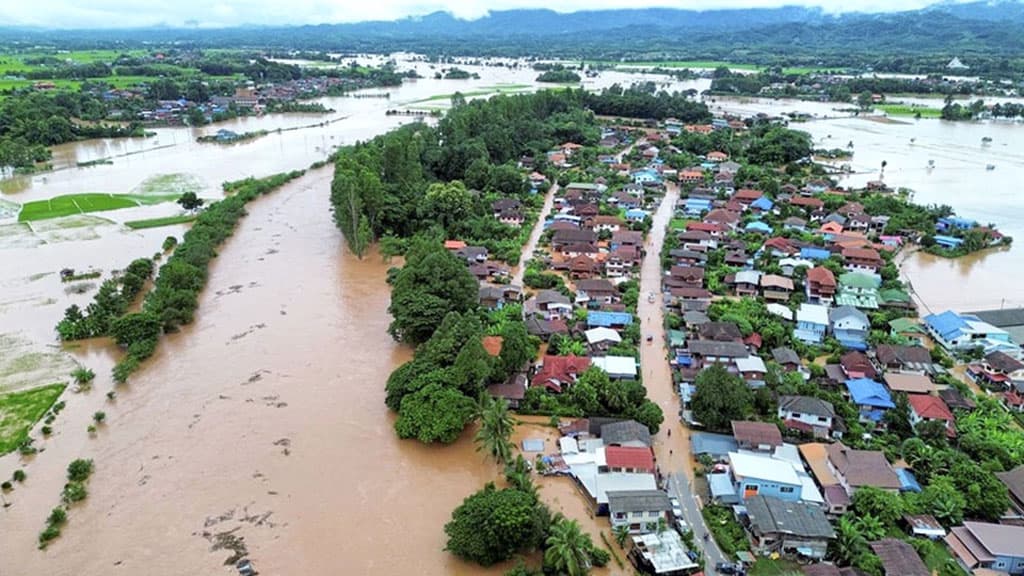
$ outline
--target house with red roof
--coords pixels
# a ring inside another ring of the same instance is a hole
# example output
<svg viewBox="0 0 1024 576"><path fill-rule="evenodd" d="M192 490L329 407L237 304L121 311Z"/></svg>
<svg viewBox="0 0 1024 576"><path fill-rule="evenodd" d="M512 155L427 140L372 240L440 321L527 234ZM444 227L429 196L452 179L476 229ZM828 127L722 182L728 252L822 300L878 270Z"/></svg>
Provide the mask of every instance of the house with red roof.
<svg viewBox="0 0 1024 576"><path fill-rule="evenodd" d="M954 427L955 419L951 411L942 399L936 396L921 394L907 394L910 413L910 422L915 426L920 423L930 421L940 421L944 423L947 435L952 438L956 435Z"/></svg>
<svg viewBox="0 0 1024 576"><path fill-rule="evenodd" d="M720 224L705 222L699 222L694 221L686 223L686 231L700 231L709 233L712 237L719 237L728 229Z"/></svg>
<svg viewBox="0 0 1024 576"><path fill-rule="evenodd" d="M763 196L763 191L752 189L739 189L733 196L734 199L745 205L749 205Z"/></svg>
<svg viewBox="0 0 1024 576"><path fill-rule="evenodd" d="M825 235L832 235L841 234L843 231L843 226L837 222L833 221L828 221L830 222L826 222L819 228L818 233Z"/></svg>
<svg viewBox="0 0 1024 576"><path fill-rule="evenodd" d="M650 447L606 446L604 450L605 454L605 462L604 466L599 465L599 472L609 472L653 474L655 470L654 457Z"/></svg>
<svg viewBox="0 0 1024 576"><path fill-rule="evenodd" d="M837 284L836 280L833 274L829 269L822 267L815 267L808 270L806 277L806 289L808 302L828 305L832 303L836 292Z"/></svg>
<svg viewBox="0 0 1024 576"><path fill-rule="evenodd" d="M534 375L531 381L531 386L542 386L554 392L560 393L577 380L579 376L589 368L591 362L589 357L572 355L560 356L546 355L543 359L541 367Z"/></svg>
<svg viewBox="0 0 1024 576"><path fill-rule="evenodd" d="M814 210L822 209L824 206L824 201L818 198L799 196L794 196L789 199L789 205Z"/></svg>
<svg viewBox="0 0 1024 576"><path fill-rule="evenodd" d="M729 155L723 152L719 151L713 151L706 154L706 159L712 162L723 162L729 160Z"/></svg>

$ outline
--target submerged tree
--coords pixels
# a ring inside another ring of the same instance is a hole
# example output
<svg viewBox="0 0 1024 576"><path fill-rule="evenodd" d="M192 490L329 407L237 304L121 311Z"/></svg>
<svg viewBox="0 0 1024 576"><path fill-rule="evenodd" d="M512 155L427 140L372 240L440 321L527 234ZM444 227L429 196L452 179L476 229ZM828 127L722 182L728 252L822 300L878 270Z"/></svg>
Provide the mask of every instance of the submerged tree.
<svg viewBox="0 0 1024 576"><path fill-rule="evenodd" d="M510 438L516 424L515 420L509 411L508 402L503 398L496 399L483 391L480 396L478 416L481 425L473 440L478 444L477 451L484 451L495 459L498 464L505 464L511 460L512 452L512 445Z"/></svg>

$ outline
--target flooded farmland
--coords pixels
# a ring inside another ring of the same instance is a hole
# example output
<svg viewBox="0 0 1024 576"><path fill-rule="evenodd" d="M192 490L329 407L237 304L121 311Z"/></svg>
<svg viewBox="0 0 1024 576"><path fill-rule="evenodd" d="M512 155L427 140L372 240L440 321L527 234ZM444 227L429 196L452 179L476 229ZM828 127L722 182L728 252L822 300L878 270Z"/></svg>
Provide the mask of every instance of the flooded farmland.
<svg viewBox="0 0 1024 576"><path fill-rule="evenodd" d="M67 409L55 420L53 437L36 443L43 452L24 461L14 453L0 458L0 478L23 466L30 479L7 497L12 505L0 512L0 574L112 574L139 571L159 575L231 573L223 564L240 541L265 574L500 574L507 566L484 571L444 553L443 525L458 502L499 473L470 443L471 430L454 446L439 448L396 439L383 399L385 378L411 354L387 336L387 267L376 254L359 261L346 252L327 210L331 169L316 170L249 206L249 214L213 265L194 325L165 339L159 351L112 402L105 397L116 352L107 342L89 342L61 351L52 329L67 305L87 303L94 292L62 284L57 273L65 266L107 273L158 250L165 235L182 235L185 225L130 232L122 224L127 220L175 214L177 205L163 204L22 225L8 217L0 222L0 354L23 349L55 355L40 379L63 378L73 362L92 368L98 375L92 391L66 394ZM89 141L57 148L54 172L2 181L3 200L21 203L76 192L130 193L163 174L186 174L207 198L217 198L221 181L302 168L325 157L334 146L369 138L411 119L384 113L401 105L428 107L453 91L493 91L497 85L534 87L535 71L462 66L481 74L480 81L438 81L426 64L417 64L424 78L390 91L390 98L322 98L333 114L252 117L201 129L166 128L150 139ZM886 182L917 189L917 201L951 204L964 215L988 221L1023 240L1021 204L1009 189L1024 169L1016 137L985 125L952 125L935 121L893 126L847 119L803 124L820 141L855 141L857 178L874 179L870 172L887 159ZM1024 298L1003 288L1007 281L976 285L976 274L1021 274L1020 249L978 256L976 264L950 271L946 261L906 265L918 292L931 306L945 298L956 308L975 298ZM67 463L78 457L93 458L97 466L86 502L72 506L64 535L43 552L35 546L47 512L57 503ZM540 492L553 508L579 520L597 543L604 521L591 519L569 479L544 479ZM239 132L305 126L312 122L322 126L273 133L240 145L196 144L195 137L225 127ZM518 430L517 437L544 437L552 450L551 429L534 422ZM92 437L85 430L95 410L106 410L108 422ZM991 135L998 160L979 160L981 135ZM641 76L607 72L591 84L627 83ZM659 443L658 451L686 449L684 435ZM645 369L646 385L653 390L662 371ZM114 162L80 169L76 164L103 158ZM932 157L939 166L927 173L919 169ZM658 400L671 405L666 389L657 388ZM706 88L700 81L675 86Z"/></svg>

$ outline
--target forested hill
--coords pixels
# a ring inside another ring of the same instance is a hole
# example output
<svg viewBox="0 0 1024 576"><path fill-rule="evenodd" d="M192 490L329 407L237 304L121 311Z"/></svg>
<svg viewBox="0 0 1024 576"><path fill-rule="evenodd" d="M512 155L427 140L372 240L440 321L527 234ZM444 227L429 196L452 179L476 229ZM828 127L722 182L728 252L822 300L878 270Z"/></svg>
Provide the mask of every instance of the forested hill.
<svg viewBox="0 0 1024 576"><path fill-rule="evenodd" d="M48 31L9 28L0 30L0 43L9 46L48 43L74 48L178 42L209 46L329 50L349 52L406 50L447 55L557 56L614 60L689 59L720 59L759 64L775 64L780 59L827 66L859 64L871 65L871 57L958 57L971 65L993 57L1014 60L1024 52L1024 4L1016 0L991 2L945 3L914 11L877 14L853 13L833 16L818 9L793 7L700 11L657 9L590 11L562 14L547 10L497 11L476 20L461 20L442 12L390 22L371 22L284 27L245 27L214 29L153 28L144 30Z"/></svg>

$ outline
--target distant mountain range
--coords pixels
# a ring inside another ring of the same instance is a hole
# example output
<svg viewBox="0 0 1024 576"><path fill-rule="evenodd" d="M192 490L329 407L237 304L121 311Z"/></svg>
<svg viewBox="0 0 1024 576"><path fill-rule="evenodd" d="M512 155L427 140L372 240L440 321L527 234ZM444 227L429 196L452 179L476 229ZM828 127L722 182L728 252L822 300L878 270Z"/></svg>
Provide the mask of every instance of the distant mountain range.
<svg viewBox="0 0 1024 576"><path fill-rule="evenodd" d="M244 46L347 51L411 50L454 55L527 55L617 59L668 58L672 57L730 59L737 61L767 62L781 55L828 62L853 55L963 57L998 57L1016 59L1024 56L1024 2L1000 0L991 2L941 3L921 10L875 14L855 13L833 15L816 8L792 7L698 11L650 8L559 13L549 10L501 10L475 20L462 20L444 12L398 20L282 27L241 27L218 29L173 28L55 31L0 28L0 43L51 42L76 47L124 44L180 42L214 46Z"/></svg>

